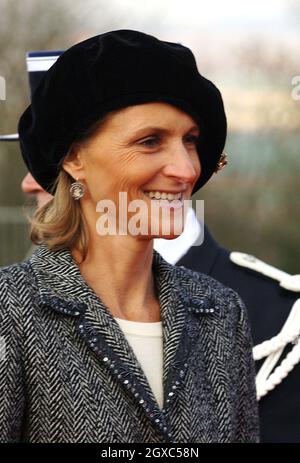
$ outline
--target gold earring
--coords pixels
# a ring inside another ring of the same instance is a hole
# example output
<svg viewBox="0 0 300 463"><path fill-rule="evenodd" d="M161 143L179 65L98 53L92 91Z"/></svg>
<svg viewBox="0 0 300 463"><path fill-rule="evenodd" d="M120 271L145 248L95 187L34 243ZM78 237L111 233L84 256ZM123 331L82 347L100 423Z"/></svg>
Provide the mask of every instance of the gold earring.
<svg viewBox="0 0 300 463"><path fill-rule="evenodd" d="M85 191L85 187L84 184L78 181L80 179L76 178L76 181L71 184L70 189L71 196L76 200L77 200L81 199L84 195Z"/></svg>
<svg viewBox="0 0 300 463"><path fill-rule="evenodd" d="M216 173L223 169L228 163L228 156L224 151L221 155L219 160L216 166L215 173Z"/></svg>

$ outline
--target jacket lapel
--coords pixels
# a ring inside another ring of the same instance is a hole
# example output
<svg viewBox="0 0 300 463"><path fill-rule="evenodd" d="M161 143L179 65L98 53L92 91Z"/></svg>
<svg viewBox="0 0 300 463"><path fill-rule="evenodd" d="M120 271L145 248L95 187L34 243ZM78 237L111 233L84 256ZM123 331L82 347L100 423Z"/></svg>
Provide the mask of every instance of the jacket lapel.
<svg viewBox="0 0 300 463"><path fill-rule="evenodd" d="M181 278L182 270L169 264L154 250L153 267L158 297L160 302L163 331L163 364L164 408L160 410L144 373L132 349L115 319L89 286L85 282L80 273L79 269L68 251L50 252L46 246L40 246L29 259L37 280L41 304L49 309L66 316L76 317L80 335L99 360L122 385L125 390L133 396L135 400L153 422L163 432L167 432L166 414L183 382L188 363L189 354L198 338L198 330L192 328L196 326L195 314L205 315L211 311L209 298L206 294L194 295L189 277Z"/></svg>

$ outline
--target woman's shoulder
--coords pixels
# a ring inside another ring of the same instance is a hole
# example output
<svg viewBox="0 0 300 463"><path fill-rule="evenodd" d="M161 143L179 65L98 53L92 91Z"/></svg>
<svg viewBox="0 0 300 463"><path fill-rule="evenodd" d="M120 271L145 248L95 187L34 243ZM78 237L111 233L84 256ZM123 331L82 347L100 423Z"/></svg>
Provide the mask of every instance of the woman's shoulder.
<svg viewBox="0 0 300 463"><path fill-rule="evenodd" d="M179 285L193 302L197 312L197 307L200 307L199 311L202 312L201 307L208 313L214 307L214 313L227 318L229 316L238 319L243 318L246 310L244 303L239 295L232 289L208 275L181 266L173 268Z"/></svg>
<svg viewBox="0 0 300 463"><path fill-rule="evenodd" d="M47 248L43 245L39 245L34 248L30 255L24 260L4 267L0 267L0 288L8 286L11 291L18 291L24 288L29 288L31 292L33 288L37 288L36 281L36 270L35 272L36 263L40 263L40 267L47 268L48 263L47 256ZM48 253L50 255L49 250Z"/></svg>
<svg viewBox="0 0 300 463"><path fill-rule="evenodd" d="M24 261L20 262L8 265L9 266L0 267L0 287L7 285L12 289L17 288L20 284L24 284L24 276L32 272L31 271L29 259Z"/></svg>
<svg viewBox="0 0 300 463"><path fill-rule="evenodd" d="M154 262L159 269L170 281L174 279L177 285L179 285L183 290L183 292L188 294L202 296L206 295L212 298L224 300L240 300L240 298L236 292L210 276L190 269L184 266L179 266L168 263L160 254L155 251L154 254Z"/></svg>
<svg viewBox="0 0 300 463"><path fill-rule="evenodd" d="M193 291L197 292L205 290L209 291L212 295L219 296L221 295L233 298L239 297L237 293L232 289L209 275L189 269L183 266L174 267L176 272L177 278L186 284L190 286Z"/></svg>
<svg viewBox="0 0 300 463"><path fill-rule="evenodd" d="M25 307L25 302L33 295L34 281L34 277L29 260L27 260L22 262L16 263L0 268L0 306L2 311L6 307L12 306L16 311L19 305Z"/></svg>

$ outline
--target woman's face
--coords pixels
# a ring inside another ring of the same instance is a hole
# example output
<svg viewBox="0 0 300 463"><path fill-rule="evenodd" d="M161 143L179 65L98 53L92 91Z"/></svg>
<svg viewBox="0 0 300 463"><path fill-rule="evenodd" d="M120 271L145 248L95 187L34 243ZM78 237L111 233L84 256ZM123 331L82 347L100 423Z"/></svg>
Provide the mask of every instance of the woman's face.
<svg viewBox="0 0 300 463"><path fill-rule="evenodd" d="M92 206L99 218L96 208L97 203L102 200L111 200L115 203L117 212L120 205L120 191L126 194L127 204L135 200L140 200L143 205L140 217L148 222L146 236L172 238L181 233L183 228L175 233L175 223L183 209L181 205L183 200L188 200L201 171L196 145L199 134L199 128L191 116L169 104L160 102L129 106L119 111L106 121L101 129L75 150L75 156L70 164L66 163L66 169L75 178L79 178L86 186L86 194L81 200L83 211L87 205ZM161 217L154 214L151 208L155 202L157 208L159 199L165 199L160 203ZM163 224L165 220L170 220L170 233L163 232ZM170 202L175 199L178 209L170 208ZM132 217L137 213L129 212L126 219ZM162 216L162 210L167 212L166 217ZM116 216L119 224L120 217Z"/></svg>

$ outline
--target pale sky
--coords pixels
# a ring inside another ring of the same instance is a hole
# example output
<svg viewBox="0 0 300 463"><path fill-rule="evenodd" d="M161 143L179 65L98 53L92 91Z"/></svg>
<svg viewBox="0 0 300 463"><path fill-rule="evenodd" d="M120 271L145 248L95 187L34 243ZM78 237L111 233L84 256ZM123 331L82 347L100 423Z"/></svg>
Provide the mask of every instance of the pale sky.
<svg viewBox="0 0 300 463"><path fill-rule="evenodd" d="M196 25L200 23L204 25L208 21L215 21L221 24L241 22L245 24L256 23L282 22L283 16L287 10L288 1L284 0L253 0L250 2L239 0L175 0L152 0L147 3L138 2L137 0L115 0L114 2L121 10L127 10L130 6L130 10L145 16L152 11L156 9L168 14L170 21L194 24Z"/></svg>
<svg viewBox="0 0 300 463"><path fill-rule="evenodd" d="M240 0L151 0L147 2L136 0L110 0L109 4L123 17L129 28L134 28L140 21L147 27L160 28L161 26L168 31L179 28L188 31L203 29L208 30L212 28L224 31L237 30L248 32L254 31L264 33L269 33L273 35L289 33L293 29L300 28L300 24L293 20L294 13L291 5L298 3L300 8L300 0L251 0L251 2ZM78 6L80 13L91 11L85 15L91 23L96 23L105 13L96 0L86 0L82 7Z"/></svg>

